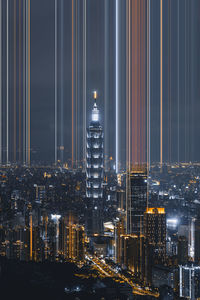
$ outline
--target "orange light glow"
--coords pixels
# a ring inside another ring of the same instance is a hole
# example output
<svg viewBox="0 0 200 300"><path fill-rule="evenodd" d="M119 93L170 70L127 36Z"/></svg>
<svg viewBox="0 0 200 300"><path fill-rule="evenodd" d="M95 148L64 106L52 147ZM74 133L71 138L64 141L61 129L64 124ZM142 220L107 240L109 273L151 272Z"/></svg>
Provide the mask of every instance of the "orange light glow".
<svg viewBox="0 0 200 300"><path fill-rule="evenodd" d="M165 208L147 208L146 211L146 213L151 214L165 214Z"/></svg>

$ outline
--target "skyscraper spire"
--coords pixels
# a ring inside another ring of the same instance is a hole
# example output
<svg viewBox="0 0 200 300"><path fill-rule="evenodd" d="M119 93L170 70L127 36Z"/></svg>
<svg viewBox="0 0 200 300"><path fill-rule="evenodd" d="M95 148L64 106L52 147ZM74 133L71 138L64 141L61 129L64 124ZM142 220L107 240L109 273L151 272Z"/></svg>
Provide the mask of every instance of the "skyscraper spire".
<svg viewBox="0 0 200 300"><path fill-rule="evenodd" d="M97 100L97 91L95 91L93 92L94 104L92 112L92 122L99 122L99 111L97 105L96 98Z"/></svg>
<svg viewBox="0 0 200 300"><path fill-rule="evenodd" d="M103 133L103 129L99 122L99 112L96 101L97 97L97 94L96 90L93 94L94 102L92 113L92 119L89 127L87 130L87 138L86 161L86 194L88 211L87 222L87 231L89 235L96 233L102 233L103 228L102 215L103 193Z"/></svg>

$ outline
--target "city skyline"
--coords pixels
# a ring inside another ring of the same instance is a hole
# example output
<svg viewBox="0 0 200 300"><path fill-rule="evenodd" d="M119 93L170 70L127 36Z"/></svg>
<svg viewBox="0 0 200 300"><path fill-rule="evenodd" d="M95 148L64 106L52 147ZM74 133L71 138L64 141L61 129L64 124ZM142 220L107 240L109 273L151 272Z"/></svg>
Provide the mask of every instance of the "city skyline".
<svg viewBox="0 0 200 300"><path fill-rule="evenodd" d="M200 61L199 57L200 41L200 0L0 0L0 290L6 299L18 298L22 299L30 294L37 299L124 300L167 300L200 299L200 144L199 138L200 122L200 89L198 83L200 76Z"/></svg>

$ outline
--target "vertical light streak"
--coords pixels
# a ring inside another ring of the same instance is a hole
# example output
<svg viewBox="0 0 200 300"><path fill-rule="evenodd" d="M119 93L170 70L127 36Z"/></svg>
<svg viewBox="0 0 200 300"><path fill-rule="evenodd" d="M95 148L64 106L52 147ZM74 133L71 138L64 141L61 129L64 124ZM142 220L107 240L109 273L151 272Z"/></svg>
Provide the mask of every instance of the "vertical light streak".
<svg viewBox="0 0 200 300"><path fill-rule="evenodd" d="M130 0L129 0L128 21L128 42L129 40L128 49L128 82L129 80L128 89L128 170L130 173L131 165L131 4Z"/></svg>
<svg viewBox="0 0 200 300"><path fill-rule="evenodd" d="M186 5L186 0L185 1L185 40L184 45L185 51L184 55L185 54L184 60L185 59L184 63L185 79L184 77L185 81L184 83L185 85L185 93L184 97L185 103L185 117L184 115L185 119L184 121L185 129L185 163L187 160L187 147L186 143L187 137L187 132L186 130L187 126L186 122L187 110L186 106L187 102L186 94L187 94L187 64L186 46L187 42L187 22Z"/></svg>
<svg viewBox="0 0 200 300"><path fill-rule="evenodd" d="M137 62L138 60L137 68L137 72L135 77L135 81L136 81L136 77L138 77L138 84L134 87L137 91L137 96L134 97L136 98L132 98L132 100L135 104L135 136L136 138L134 144L132 143L135 155L134 163L135 167L135 168L139 167L140 161L140 151L142 151L140 141L140 130L142 125L141 118L140 104L142 99L141 94L141 55L140 51L141 35L141 0L137 4L137 12L138 10L137 17L137 28L137 35L136 52ZM132 72L133 73L134 71L134 67L133 65ZM134 105L132 109L134 112ZM134 121L133 119L133 123L134 125Z"/></svg>
<svg viewBox="0 0 200 300"><path fill-rule="evenodd" d="M19 89L18 93L19 97L19 135L18 139L19 149L19 156L18 158L20 163L21 161L21 107L22 109L21 100L21 69L22 65L21 64L21 44L22 40L21 33L22 35L21 24L21 0L19 0L19 23L18 27L19 31L19 58L18 56L19 62Z"/></svg>
<svg viewBox="0 0 200 300"><path fill-rule="evenodd" d="M180 131L179 127L180 119L180 111L179 113L180 107L180 74L179 67L180 69L179 52L179 47L180 42L179 31L180 30L179 23L180 22L179 19L179 0L178 1L178 16L177 20L178 24L178 28L177 30L178 34L177 43L178 43L177 48L177 56L178 56L177 60L178 68L177 72L178 78L178 86L177 84L178 93L177 97L178 103L178 109L177 114L178 112L177 120L178 124L177 129L178 130L177 135L178 135L177 142L178 143L177 147L178 151L177 155L178 159L178 164L180 161Z"/></svg>
<svg viewBox="0 0 200 300"><path fill-rule="evenodd" d="M150 83L151 85L150 78L151 67L150 64L150 54L151 56L150 47L150 26L151 22L150 17L150 0L147 3L147 176L149 176L150 168L150 91ZM148 179L147 186L147 206L148 208L149 194L149 181Z"/></svg>
<svg viewBox="0 0 200 300"><path fill-rule="evenodd" d="M87 44L86 39L87 38L86 31L87 27L86 26L87 22L86 9L86 0L83 0L83 167L85 171L86 148L86 79L87 81L86 74L86 58L87 60L86 53L86 48Z"/></svg>
<svg viewBox="0 0 200 300"><path fill-rule="evenodd" d="M28 0L28 164L30 167L30 0Z"/></svg>
<svg viewBox="0 0 200 300"><path fill-rule="evenodd" d="M74 0L72 0L72 170L74 166Z"/></svg>
<svg viewBox="0 0 200 300"><path fill-rule="evenodd" d="M23 162L25 165L26 161L26 0L23 0Z"/></svg>
<svg viewBox="0 0 200 300"><path fill-rule="evenodd" d="M170 164L171 162L171 1L169 0L168 3L168 160Z"/></svg>
<svg viewBox="0 0 200 300"><path fill-rule="evenodd" d="M76 169L78 166L78 21L78 1L76 0L76 5L75 22L76 26L75 30L75 56L76 54L75 61L76 61L75 68L76 73L75 78L75 90L76 96L75 94L76 106L76 126L75 131L76 129L75 137L76 135L75 148L75 156L76 156L75 160L76 164Z"/></svg>
<svg viewBox="0 0 200 300"><path fill-rule="evenodd" d="M130 39L131 43L130 48L131 52L130 56L131 74L130 73L131 80L130 91L131 93L130 98L130 106L131 110L130 115L130 136L131 134L130 140L131 142L130 147L131 151L130 158L131 158L132 170L137 170L138 167L140 167L140 150L142 153L141 144L141 134L140 130L142 126L141 119L141 99L142 101L141 94L141 74L142 76L141 67L141 56L140 52L141 34L141 15L140 17L141 11L140 2L133 0L131 10L131 37Z"/></svg>
<svg viewBox="0 0 200 300"><path fill-rule="evenodd" d="M63 107L64 87L63 81L64 83L63 73L64 55L63 57L64 51L64 4L63 0L61 0L61 102L60 109L61 121L60 125L61 135L61 161L63 164L64 154L64 142L63 125L64 120Z"/></svg>
<svg viewBox="0 0 200 300"><path fill-rule="evenodd" d="M13 60L13 77L14 75L13 82L13 118L13 161L16 162L16 0L14 0L14 17L13 28L14 38L13 45L14 43L13 51L14 55Z"/></svg>
<svg viewBox="0 0 200 300"><path fill-rule="evenodd" d="M131 9L130 0L126 1L126 231L128 234L129 230L128 218L129 198L129 185L130 179L129 181L130 167L130 11Z"/></svg>
<svg viewBox="0 0 200 300"><path fill-rule="evenodd" d="M148 5L148 14L149 18L148 33L148 53L149 51L148 58L148 77L149 75L148 82L148 137L149 135L148 142L148 166L150 171L151 159L151 105L150 107L151 103L151 42L150 44L151 38L151 7L150 9L151 0L149 0Z"/></svg>
<svg viewBox="0 0 200 300"><path fill-rule="evenodd" d="M55 128L55 142L54 146L55 156L55 165L57 165L57 159L58 161L57 154L57 0L55 0L55 49L54 47L55 53L55 62L54 60L55 68L55 79L54 77L55 83L55 91L54 98L55 96L55 101L54 106L55 104L54 110Z"/></svg>
<svg viewBox="0 0 200 300"><path fill-rule="evenodd" d="M2 0L0 0L0 166L2 163Z"/></svg>
<svg viewBox="0 0 200 300"><path fill-rule="evenodd" d="M115 34L116 42L115 48L116 46L116 61L115 59L116 67L116 75L115 79L116 91L115 89L116 97L116 173L118 173L119 169L119 0L116 0L116 30Z"/></svg>
<svg viewBox="0 0 200 300"><path fill-rule="evenodd" d="M105 169L107 172L107 159L109 156L109 152L108 147L109 149L108 140L108 136L109 136L108 132L109 128L108 121L108 113L109 93L109 2L106 0L104 0L104 14L105 18L104 29L104 38L105 36L104 45L104 92L105 90L104 99L104 123L105 131L104 129L105 135L104 145L105 157Z"/></svg>
<svg viewBox="0 0 200 300"><path fill-rule="evenodd" d="M141 138L140 136L141 141L140 145L141 145L141 154L140 161L142 170L146 169L147 160L146 149L147 144L146 141L146 136L148 135L146 127L147 122L146 115L146 104L147 106L146 99L147 88L146 83L146 71L147 71L146 67L147 63L146 58L146 46L147 48L146 39L146 27L145 29L146 21L146 14L147 16L146 7L146 1L143 0L141 3L141 43L140 47L141 59L141 102L140 106L141 114L141 120L142 124L141 129Z"/></svg>
<svg viewBox="0 0 200 300"><path fill-rule="evenodd" d="M7 84L6 91L7 89L6 95L7 93L6 102L6 161L8 165L9 159L9 0L7 0L7 27L6 25L7 33L7 59L6 63L7 75Z"/></svg>
<svg viewBox="0 0 200 300"><path fill-rule="evenodd" d="M26 164L29 165L30 165L30 0L27 0L26 7Z"/></svg>
<svg viewBox="0 0 200 300"><path fill-rule="evenodd" d="M191 3L190 22L191 26L190 31L191 43L190 41L191 46L190 50L191 52L190 56L191 60L191 73L190 71L191 77L191 94L190 96L192 101L191 108L191 143L190 141L191 147L191 161L194 161L194 144L195 138L194 140L195 135L195 131L194 120L195 120L194 115L194 93L195 89L194 82L194 60L195 55L194 50L194 21L193 17L194 11L194 2Z"/></svg>
<svg viewBox="0 0 200 300"><path fill-rule="evenodd" d="M128 153L128 158L129 166L128 164L129 171L130 173L131 167L131 3L129 0L129 30L128 28L129 36L129 68L128 72L129 82L129 91L128 108L128 131L129 135L128 140L128 149L129 155Z"/></svg>
<svg viewBox="0 0 200 300"><path fill-rule="evenodd" d="M163 157L163 0L160 0L160 165L162 171Z"/></svg>

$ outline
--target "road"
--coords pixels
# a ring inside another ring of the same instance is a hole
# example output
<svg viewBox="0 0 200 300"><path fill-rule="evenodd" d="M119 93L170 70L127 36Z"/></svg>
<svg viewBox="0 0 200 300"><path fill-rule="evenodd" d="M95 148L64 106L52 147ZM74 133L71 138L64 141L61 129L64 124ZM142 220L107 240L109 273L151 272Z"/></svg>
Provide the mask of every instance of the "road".
<svg viewBox="0 0 200 300"><path fill-rule="evenodd" d="M142 295L147 295L157 297L159 296L159 294L146 289L134 283L133 281L126 277L122 274L119 273L115 270L109 265L107 264L102 260L101 260L95 256L93 256L89 254L87 254L86 257L86 259L92 262L102 275L109 277L110 277L114 278L112 279L118 282L127 282L133 289L133 294Z"/></svg>

